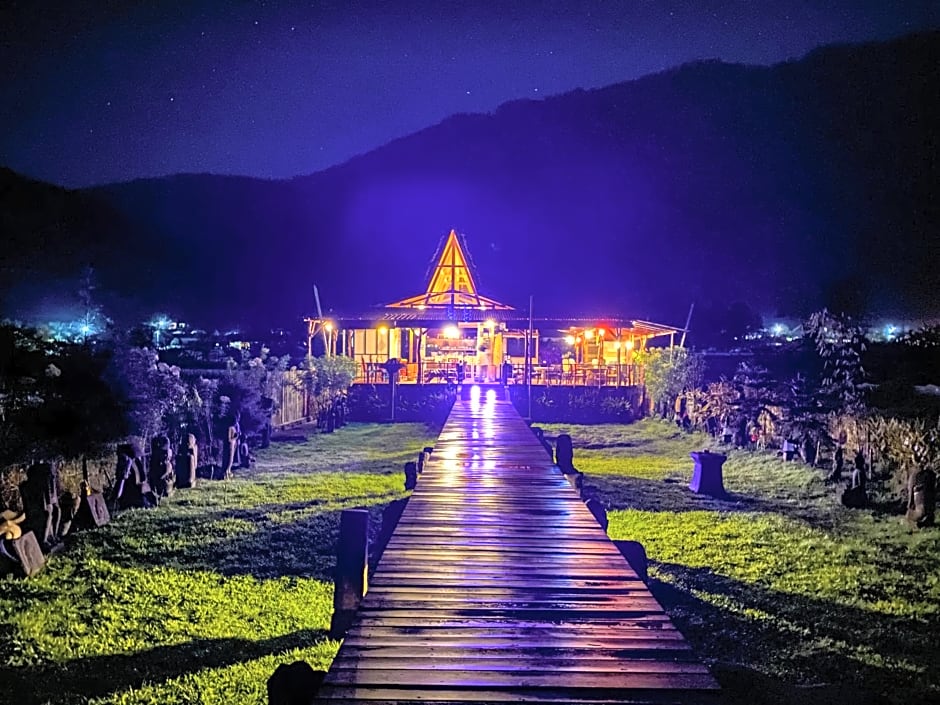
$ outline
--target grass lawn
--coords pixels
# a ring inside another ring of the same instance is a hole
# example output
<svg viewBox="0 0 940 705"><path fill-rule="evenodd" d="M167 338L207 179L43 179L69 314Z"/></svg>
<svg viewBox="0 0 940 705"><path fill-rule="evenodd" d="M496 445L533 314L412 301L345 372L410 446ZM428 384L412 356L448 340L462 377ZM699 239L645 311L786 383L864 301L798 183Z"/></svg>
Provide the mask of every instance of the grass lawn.
<svg viewBox="0 0 940 705"><path fill-rule="evenodd" d="M704 436L679 433L672 424L647 420L628 426L543 425L548 435L570 432L575 444L575 466L585 473L585 489L608 506L611 538L642 541L650 559L651 588L699 654L709 663L733 702L903 703L940 702L940 529L912 532L901 517L841 508L834 491L822 482L823 472L797 463L784 463L772 454L731 451L724 467L724 481L731 498L721 501L691 494L687 487L693 465L688 453L714 444Z"/></svg>
<svg viewBox="0 0 940 705"><path fill-rule="evenodd" d="M402 465L438 435L419 424L379 425L353 424L331 435L311 436L307 442L284 442L259 452L257 465L226 482L201 481L198 488L178 492L157 509L124 511L103 529L78 536L69 549L52 557L45 570L30 580L3 580L0 592L0 701L29 705L44 703L183 704L265 704L267 679L278 664L304 658L316 669L327 669L339 644L326 637L332 610L332 572L339 511L354 506L370 507L377 531L383 506L404 495Z"/></svg>

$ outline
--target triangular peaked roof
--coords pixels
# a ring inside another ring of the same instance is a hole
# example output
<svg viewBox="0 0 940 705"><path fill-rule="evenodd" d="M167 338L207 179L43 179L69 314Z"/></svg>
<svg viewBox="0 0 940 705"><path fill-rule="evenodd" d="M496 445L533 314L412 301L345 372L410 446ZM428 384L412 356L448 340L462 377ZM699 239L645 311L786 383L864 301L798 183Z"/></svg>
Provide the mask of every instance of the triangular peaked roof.
<svg viewBox="0 0 940 705"><path fill-rule="evenodd" d="M469 262L465 255L456 232L452 229L447 238L431 277L425 293L388 304L387 308L417 308L417 309L454 307L467 308L512 310L512 307L478 294Z"/></svg>

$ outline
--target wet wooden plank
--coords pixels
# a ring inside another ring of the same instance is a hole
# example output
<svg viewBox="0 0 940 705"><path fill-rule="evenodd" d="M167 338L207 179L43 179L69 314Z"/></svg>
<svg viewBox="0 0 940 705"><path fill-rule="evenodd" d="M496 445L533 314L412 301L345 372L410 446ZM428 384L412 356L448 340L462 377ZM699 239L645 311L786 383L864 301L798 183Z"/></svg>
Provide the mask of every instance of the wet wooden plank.
<svg viewBox="0 0 940 705"><path fill-rule="evenodd" d="M371 587L317 697L320 703L486 703L539 701L549 703L677 703L710 702L718 687L659 605L597 524L576 493L551 462L529 429L509 403L456 402L371 581Z"/></svg>
<svg viewBox="0 0 940 705"><path fill-rule="evenodd" d="M635 689L628 692L621 689L533 688L498 689L457 689L439 688L431 689L334 686L330 688L330 698L324 702L345 704L362 703L381 703L385 705L403 705L419 702L423 705L457 705L465 703L486 704L528 702L551 703L564 703L570 705L609 705L616 703L627 705L718 705L718 692L679 690L644 691Z"/></svg>
<svg viewBox="0 0 940 705"><path fill-rule="evenodd" d="M616 688L625 690L682 689L697 689L713 687L714 681L706 671L698 673L679 672L675 673L635 672L577 672L538 670L539 664L531 664L531 668L514 671L480 670L448 670L429 668L422 670L396 669L331 669L328 675L330 685L354 685L362 686L442 688L452 687L491 688L507 687L526 688L538 687L553 688ZM551 664L542 663L541 669Z"/></svg>

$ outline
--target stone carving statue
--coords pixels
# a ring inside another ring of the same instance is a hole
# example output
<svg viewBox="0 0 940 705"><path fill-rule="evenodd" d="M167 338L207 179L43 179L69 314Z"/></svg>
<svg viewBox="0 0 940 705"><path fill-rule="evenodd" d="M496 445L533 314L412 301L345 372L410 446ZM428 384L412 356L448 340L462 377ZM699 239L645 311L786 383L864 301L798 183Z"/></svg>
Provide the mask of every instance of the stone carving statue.
<svg viewBox="0 0 940 705"><path fill-rule="evenodd" d="M25 521L25 513L17 513L11 510L5 510L0 513L0 539L18 539L22 534L21 524Z"/></svg>
<svg viewBox="0 0 940 705"><path fill-rule="evenodd" d="M174 486L174 472L172 458L172 450L167 436L161 435L153 438L151 442L151 452L148 477L151 489L158 498L167 497L173 494Z"/></svg>
<svg viewBox="0 0 940 705"><path fill-rule="evenodd" d="M832 465L832 469L826 480L829 482L841 482L842 478L842 473L844 469L844 448L840 444L836 449L833 458Z"/></svg>
<svg viewBox="0 0 940 705"><path fill-rule="evenodd" d="M866 470L866 463L861 448L856 453L854 460L854 469L852 473L851 482L850 486L842 494L842 504L851 508L862 508L866 506L868 501L866 486L867 477Z"/></svg>
<svg viewBox="0 0 940 705"><path fill-rule="evenodd" d="M226 435L222 442L223 444L221 469L223 478L227 479L231 477L237 451L238 439L238 429L236 425L229 425L226 430Z"/></svg>
<svg viewBox="0 0 940 705"><path fill-rule="evenodd" d="M190 433L183 436L176 458L176 479L175 483L177 488L190 488L195 486L196 482L196 470L198 466L198 447L195 435Z"/></svg>
<svg viewBox="0 0 940 705"><path fill-rule="evenodd" d="M907 519L920 528L931 526L935 523L936 495L936 489L937 477L933 470L926 468L922 468L911 474L908 485Z"/></svg>
<svg viewBox="0 0 940 705"><path fill-rule="evenodd" d="M154 506L155 502L138 450L132 443L118 445L115 478L114 500L120 508L145 507Z"/></svg>
<svg viewBox="0 0 940 705"><path fill-rule="evenodd" d="M26 517L22 527L23 532L32 531L43 552L46 552L59 541L60 535L61 509L59 503L61 489L57 467L50 463L38 463L29 467L26 472L26 480L18 485Z"/></svg>

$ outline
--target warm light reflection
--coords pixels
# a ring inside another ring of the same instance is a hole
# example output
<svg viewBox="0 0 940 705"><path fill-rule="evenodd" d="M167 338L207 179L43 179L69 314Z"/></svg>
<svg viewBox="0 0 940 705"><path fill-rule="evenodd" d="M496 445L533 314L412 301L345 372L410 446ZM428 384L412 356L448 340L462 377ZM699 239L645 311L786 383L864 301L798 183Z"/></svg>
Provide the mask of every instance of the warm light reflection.
<svg viewBox="0 0 940 705"><path fill-rule="evenodd" d="M512 510L507 508L507 499L522 495L524 514L550 517L550 523L533 529L532 537L547 538L559 527L581 524L586 511L582 503L558 497L546 488L562 482L548 460L539 453L540 461L518 446L515 435L505 435L513 408L486 385L470 385L470 399L457 401L453 413L438 438L431 463L426 466L424 482L413 495L411 507L435 515L459 513L459 519L441 527L440 550L428 552L425 546L413 546L403 540L389 550L399 562L417 565L440 576L440 582L455 593L472 592L471 586L486 582L486 589L478 595L469 595L472 603L492 602L508 609L527 609L532 601L545 601L542 585L526 586L526 576L518 574L520 543L528 540L524 525L513 518ZM567 601L566 592L583 588L590 566L583 553L575 550L563 550L547 555L538 554L534 570L550 572L561 602ZM583 627L594 639L599 631L618 639L616 626L577 624L581 618L564 619L565 630ZM602 598L619 609L635 609L634 596L618 594ZM442 621L443 628L464 628L471 617L459 613L455 603L454 614ZM507 575L506 581L490 580L491 573ZM565 533L560 530L553 535L560 537Z"/></svg>
<svg viewBox="0 0 940 705"><path fill-rule="evenodd" d="M575 336L571 335L569 335L565 337L565 342L569 345L574 345L576 341L576 340Z"/></svg>

